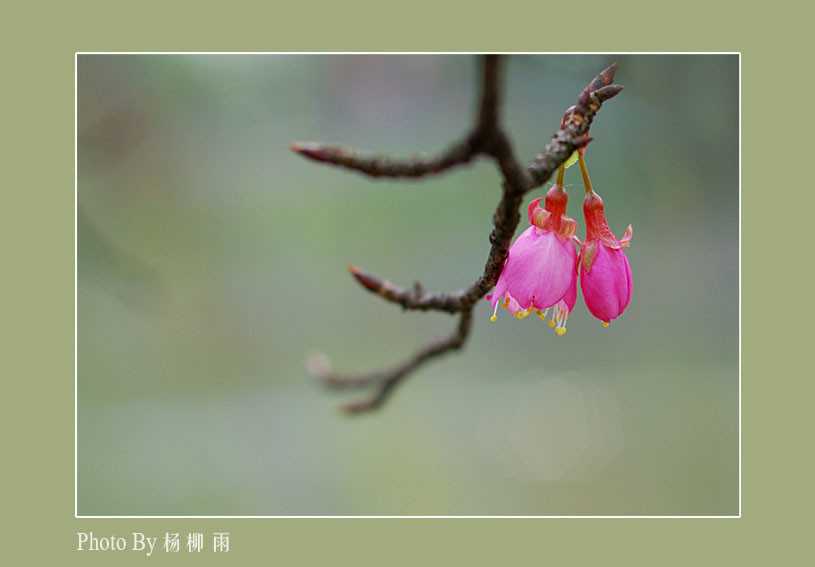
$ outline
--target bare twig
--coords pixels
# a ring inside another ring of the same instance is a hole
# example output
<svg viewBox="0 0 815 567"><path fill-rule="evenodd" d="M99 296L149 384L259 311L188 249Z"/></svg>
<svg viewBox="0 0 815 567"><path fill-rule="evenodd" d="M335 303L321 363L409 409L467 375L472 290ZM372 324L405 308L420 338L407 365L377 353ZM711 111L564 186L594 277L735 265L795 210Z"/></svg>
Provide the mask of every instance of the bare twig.
<svg viewBox="0 0 815 567"><path fill-rule="evenodd" d="M622 90L623 86L611 84L619 64L616 62L598 74L580 95L577 104L569 110L569 114L560 130L556 132L542 152L529 164L528 169L533 179L533 187L538 187L547 181L552 174L572 153L575 149L588 143L587 135L595 114L600 108L603 102L615 96Z"/></svg>
<svg viewBox="0 0 815 567"><path fill-rule="evenodd" d="M413 289L405 289L366 273L354 266L348 266L349 271L363 287L389 301L400 304L404 309L419 310L435 310L453 313L461 312L463 305L462 298L457 294L437 293L427 293L420 282L415 282Z"/></svg>
<svg viewBox="0 0 815 567"><path fill-rule="evenodd" d="M436 155L430 156L416 155L399 159L362 151L340 145L328 145L312 142L299 142L291 144L290 149L310 159L355 170L372 177L415 178L442 172L455 166L470 161L477 152L472 140L465 138Z"/></svg>
<svg viewBox="0 0 815 567"><path fill-rule="evenodd" d="M357 413L380 407L398 383L426 360L463 346L469 334L474 306L497 282L520 218L519 208L526 193L546 182L557 169L575 150L589 143L588 133L592 120L602 104L620 92L623 87L611 84L618 66L616 62L596 76L578 98L577 104L568 110L561 127L552 137L542 152L525 168L515 157L508 137L501 128L500 113L500 57L486 54L483 59L481 96L474 127L464 139L436 156L399 159L362 153L352 149L309 142L293 144L291 149L311 159L349 168L373 177L417 177L439 172L469 161L480 153L494 158L503 178L503 192L493 217L493 229L490 235L491 247L481 276L468 288L452 293L426 292L418 280L412 289L405 289L349 265L349 271L363 287L389 301L401 305L404 309L460 313L460 324L450 336L430 341L418 348L414 354L395 366L366 375L345 376L334 373L328 360L322 355L310 356L306 365L310 373L330 386L344 388L372 388L373 393L368 397L342 407L346 412Z"/></svg>
<svg viewBox="0 0 815 567"><path fill-rule="evenodd" d="M312 354L307 360L306 364L309 371L328 386L342 388L358 388L373 387L373 393L369 396L341 406L342 410L347 413L358 413L378 408L384 403L395 387L402 379L426 361L447 351L460 349L468 337L472 319L472 309L461 311L459 324L451 334L445 337L436 338L424 344L405 360L391 367L365 375L343 376L334 373L327 359L320 354Z"/></svg>
<svg viewBox="0 0 815 567"><path fill-rule="evenodd" d="M498 101L500 84L498 56L489 55L484 58L482 85L482 92L476 124L461 140L450 145L446 150L431 156L415 155L403 158L397 158L363 151L344 146L323 144L318 142L295 142L289 148L310 159L351 169L372 177L415 178L442 172L455 166L469 162L477 154L485 151L485 147L495 133L498 123Z"/></svg>

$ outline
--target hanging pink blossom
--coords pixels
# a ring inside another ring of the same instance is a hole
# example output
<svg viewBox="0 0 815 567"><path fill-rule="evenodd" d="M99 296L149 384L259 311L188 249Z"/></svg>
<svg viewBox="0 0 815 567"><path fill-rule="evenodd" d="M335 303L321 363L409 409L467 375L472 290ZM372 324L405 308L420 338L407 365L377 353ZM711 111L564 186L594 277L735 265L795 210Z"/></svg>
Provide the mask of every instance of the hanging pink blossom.
<svg viewBox="0 0 815 567"><path fill-rule="evenodd" d="M582 156L579 156L586 186L586 195L583 205L587 235L581 246L580 284L588 310L606 325L621 314L629 304L632 294L632 277L630 265L623 249L629 246L633 231L630 224L622 239L617 239L609 229L604 213L603 199L592 189Z"/></svg>
<svg viewBox="0 0 815 567"><path fill-rule="evenodd" d="M546 318L545 310L555 307L552 324L560 335L565 334L565 322L576 301L577 255L573 239L577 226L576 222L565 214L568 197L561 184L555 184L546 194L545 208L539 207L540 197L529 204L528 215L531 226L520 235L510 249L507 259L493 293L487 296L494 308L492 320L496 319L495 311L501 306L508 308L517 318L524 318L535 309L541 318Z"/></svg>

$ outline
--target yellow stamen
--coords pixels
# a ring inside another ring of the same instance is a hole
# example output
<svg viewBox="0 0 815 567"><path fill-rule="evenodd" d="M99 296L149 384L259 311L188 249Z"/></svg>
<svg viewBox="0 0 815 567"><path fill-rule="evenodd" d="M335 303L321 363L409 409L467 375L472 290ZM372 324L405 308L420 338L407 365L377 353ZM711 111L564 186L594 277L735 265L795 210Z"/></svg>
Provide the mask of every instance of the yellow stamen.
<svg viewBox="0 0 815 567"><path fill-rule="evenodd" d="M604 327L608 327L609 326L609 322L605 321L604 320L603 325Z"/></svg>
<svg viewBox="0 0 815 567"><path fill-rule="evenodd" d="M492 317L491 315L490 321L493 322L497 321L497 317L498 316L494 315Z"/></svg>
<svg viewBox="0 0 815 567"><path fill-rule="evenodd" d="M556 329L556 333L560 336L562 336L566 333L566 329L565 327L561 327Z"/></svg>
<svg viewBox="0 0 815 567"><path fill-rule="evenodd" d="M508 308L509 304L509 298L505 298L503 305L503 308Z"/></svg>
<svg viewBox="0 0 815 567"><path fill-rule="evenodd" d="M550 320L549 322L549 326L551 327L555 327L556 324L554 320Z"/></svg>
<svg viewBox="0 0 815 567"><path fill-rule="evenodd" d="M542 313L540 309L536 309L536 315L541 316Z"/></svg>
<svg viewBox="0 0 815 567"><path fill-rule="evenodd" d="M497 320L497 315L496 315L499 305L500 304L496 303L492 316L490 320L493 322Z"/></svg>

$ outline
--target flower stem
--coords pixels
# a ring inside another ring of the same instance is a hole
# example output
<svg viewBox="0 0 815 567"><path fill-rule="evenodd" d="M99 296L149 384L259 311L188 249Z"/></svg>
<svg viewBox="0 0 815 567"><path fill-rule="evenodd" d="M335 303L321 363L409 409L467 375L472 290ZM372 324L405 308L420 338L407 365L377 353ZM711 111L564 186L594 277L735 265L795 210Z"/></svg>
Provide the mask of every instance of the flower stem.
<svg viewBox="0 0 815 567"><path fill-rule="evenodd" d="M585 163L583 155L579 153L578 155L578 159L584 183L585 189L587 194L592 193L593 191L587 169Z"/></svg>
<svg viewBox="0 0 815 567"><path fill-rule="evenodd" d="M556 184L563 188L564 178L565 166L561 165L559 168L557 176Z"/></svg>

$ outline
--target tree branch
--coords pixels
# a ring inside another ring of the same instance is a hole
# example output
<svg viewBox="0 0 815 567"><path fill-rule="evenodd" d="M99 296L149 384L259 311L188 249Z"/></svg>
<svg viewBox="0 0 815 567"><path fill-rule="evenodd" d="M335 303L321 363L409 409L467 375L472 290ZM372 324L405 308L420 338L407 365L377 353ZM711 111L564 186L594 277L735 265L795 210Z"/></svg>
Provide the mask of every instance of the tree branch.
<svg viewBox="0 0 815 567"><path fill-rule="evenodd" d="M348 269L354 277L363 287L389 301L400 304L404 309L419 310L434 310L452 313L460 312L463 306L461 298L458 294L437 293L427 293L421 283L417 281L412 289L403 288L364 272L354 266L349 265Z"/></svg>
<svg viewBox="0 0 815 567"><path fill-rule="evenodd" d="M424 344L405 360L389 368L365 375L343 376L334 373L327 358L321 354L310 355L305 364L311 374L329 386L343 388L356 388L373 387L373 393L369 396L341 406L344 412L353 414L375 409L381 406L404 377L428 360L452 350L458 350L463 346L469 334L472 318L472 309L461 311L459 326L448 336L434 339Z"/></svg>
<svg viewBox="0 0 815 567"><path fill-rule="evenodd" d="M455 166L470 161L477 152L473 140L467 138L452 145L447 149L433 156L416 155L405 158L398 158L361 151L346 146L328 145L312 142L298 142L291 145L290 149L310 159L354 170L372 177L415 178L442 172Z"/></svg>
<svg viewBox="0 0 815 567"><path fill-rule="evenodd" d="M520 220L519 209L526 193L546 182L557 169L575 150L589 143L588 133L592 120L604 102L617 95L623 88L612 83L618 66L616 62L598 74L579 96L576 104L568 109L560 128L552 137L542 152L525 168L515 157L509 138L502 130L500 118L501 80L500 58L496 55L486 55L483 59L480 103L473 128L464 139L438 155L429 158L417 157L398 159L380 155L365 154L352 149L315 143L298 143L291 146L293 150L311 159L352 169L373 177L417 177L440 172L470 160L480 153L494 159L503 177L502 196L493 216L493 229L489 238L491 247L481 276L468 288L452 293L426 292L419 281L410 289L403 288L349 265L349 270L361 286L389 301L401 305L404 309L460 313L460 324L451 335L425 343L411 356L395 366L365 375L345 376L334 373L328 360L322 355L308 357L306 365L310 373L328 385L343 388L373 388L373 395L342 407L348 413L358 413L381 406L399 382L428 359L462 347L469 334L474 306L496 284L507 257L511 241Z"/></svg>
<svg viewBox="0 0 815 567"><path fill-rule="evenodd" d="M588 143L591 139L586 136L595 115L604 102L616 96L624 87L611 84L620 63L616 62L598 74L580 95L576 105L567 110L567 115L559 131L552 137L542 153L537 156L527 168L533 179L533 184L527 190L540 186L548 180L552 174L572 153L576 149Z"/></svg>
<svg viewBox="0 0 815 567"><path fill-rule="evenodd" d="M431 174L440 173L455 166L468 162L479 153L490 153L487 149L491 146L497 133L500 90L500 61L498 55L488 55L484 57L482 71L482 89L478 112L474 126L461 140L450 145L446 150L430 156L417 155L401 158L367 152L340 145L329 145L316 142L297 142L290 145L290 149L312 160L351 169L372 177L416 178Z"/></svg>

